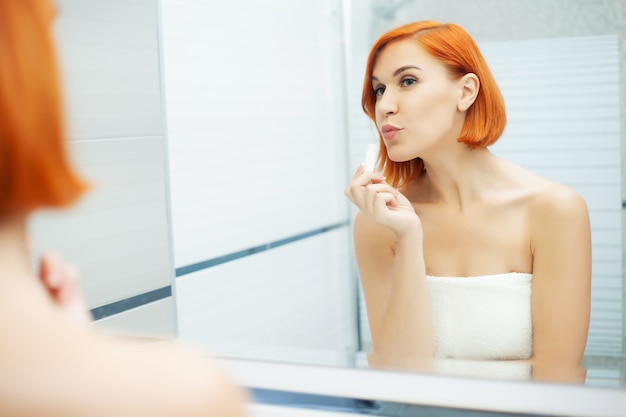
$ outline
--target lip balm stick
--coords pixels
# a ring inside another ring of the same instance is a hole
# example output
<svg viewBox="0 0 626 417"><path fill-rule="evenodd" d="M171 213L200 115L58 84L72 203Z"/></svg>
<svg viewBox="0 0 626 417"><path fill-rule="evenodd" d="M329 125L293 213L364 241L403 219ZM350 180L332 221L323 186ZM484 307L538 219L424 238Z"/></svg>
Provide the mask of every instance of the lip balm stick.
<svg viewBox="0 0 626 417"><path fill-rule="evenodd" d="M373 172L375 167L377 156L377 152L376 145L374 144L368 144L367 150L365 156L364 163L364 168L365 172Z"/></svg>

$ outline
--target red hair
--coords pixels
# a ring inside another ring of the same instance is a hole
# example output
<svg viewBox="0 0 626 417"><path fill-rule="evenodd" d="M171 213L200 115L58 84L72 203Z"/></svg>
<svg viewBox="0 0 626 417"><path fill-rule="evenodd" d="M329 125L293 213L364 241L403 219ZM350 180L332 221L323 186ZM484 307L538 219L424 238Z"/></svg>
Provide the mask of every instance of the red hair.
<svg viewBox="0 0 626 417"><path fill-rule="evenodd" d="M1 0L0 6L0 216L12 213L26 214L39 207L62 207L72 204L88 187L73 170L70 164L64 142L63 114L61 104L59 76L51 31L51 25L55 11L48 0Z"/></svg>
<svg viewBox="0 0 626 417"><path fill-rule="evenodd" d="M473 73L478 77L480 86L477 98L466 113L464 123L458 141L464 143L471 148L480 148L490 146L501 136L506 124L506 115L503 97L476 43L464 29L455 24L443 24L433 21L422 21L401 26L382 35L373 46L368 57L362 93L362 107L367 116L375 123L375 112L376 98L372 86L372 73L377 58L383 49L391 43L407 39L413 40L424 50L443 64L453 79L458 79L469 73ZM383 172L390 184L400 186L423 173L423 161L419 158L404 162L394 162L388 158L382 136L379 131L380 150L378 158L383 164Z"/></svg>

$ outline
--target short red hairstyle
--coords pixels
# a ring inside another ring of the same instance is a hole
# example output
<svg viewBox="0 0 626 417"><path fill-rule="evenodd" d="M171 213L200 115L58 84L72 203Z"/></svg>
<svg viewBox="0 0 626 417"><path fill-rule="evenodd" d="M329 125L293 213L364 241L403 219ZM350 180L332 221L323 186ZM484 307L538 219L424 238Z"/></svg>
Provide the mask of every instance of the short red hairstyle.
<svg viewBox="0 0 626 417"><path fill-rule="evenodd" d="M86 190L87 186L72 169L66 152L60 90L59 74L51 31L52 22L55 12L49 0L1 0L0 5L0 215L17 214L26 214L40 207L62 207L71 204Z"/></svg>
<svg viewBox="0 0 626 417"><path fill-rule="evenodd" d="M383 49L391 43L407 39L414 40L422 49L441 62L447 69L452 79L458 79L469 73L473 73L478 77L480 85L479 92L475 101L467 111L464 123L458 141L472 148L486 147L492 144L501 136L506 124L506 114L504 100L487 64L478 47L470 35L461 27L455 24L444 24L433 21L421 21L401 26L382 35L373 46L368 56L362 94L362 107L367 116L375 123L375 113L376 97L372 87L372 74L377 58ZM400 186L421 174L423 170L423 161L419 158L404 162L394 162L388 158L382 136L379 131L380 150L378 159L382 164L383 172L390 184Z"/></svg>

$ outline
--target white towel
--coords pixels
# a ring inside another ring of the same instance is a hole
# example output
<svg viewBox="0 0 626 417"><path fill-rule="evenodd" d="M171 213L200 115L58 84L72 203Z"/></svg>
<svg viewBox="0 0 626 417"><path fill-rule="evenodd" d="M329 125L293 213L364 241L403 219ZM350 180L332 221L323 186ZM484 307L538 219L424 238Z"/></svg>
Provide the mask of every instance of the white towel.
<svg viewBox="0 0 626 417"><path fill-rule="evenodd" d="M433 372L439 375L494 379L513 380L523 381L531 379L531 369L530 362L524 361L492 360L474 360L443 358L436 358L433 363Z"/></svg>
<svg viewBox="0 0 626 417"><path fill-rule="evenodd" d="M508 273L504 274L470 277L441 277L427 276L429 295L433 320L437 357L476 360L502 360L529 359L532 353L531 284L532 274L524 273Z"/></svg>

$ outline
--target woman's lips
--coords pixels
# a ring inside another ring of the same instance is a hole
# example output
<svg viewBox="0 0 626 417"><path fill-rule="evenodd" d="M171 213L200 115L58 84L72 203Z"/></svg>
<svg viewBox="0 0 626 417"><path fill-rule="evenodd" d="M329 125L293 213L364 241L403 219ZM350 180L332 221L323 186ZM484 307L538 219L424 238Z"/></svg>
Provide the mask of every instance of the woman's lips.
<svg viewBox="0 0 626 417"><path fill-rule="evenodd" d="M390 125L383 125L381 129L381 132L385 140L392 140L401 129L397 127Z"/></svg>

